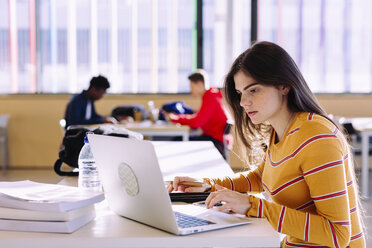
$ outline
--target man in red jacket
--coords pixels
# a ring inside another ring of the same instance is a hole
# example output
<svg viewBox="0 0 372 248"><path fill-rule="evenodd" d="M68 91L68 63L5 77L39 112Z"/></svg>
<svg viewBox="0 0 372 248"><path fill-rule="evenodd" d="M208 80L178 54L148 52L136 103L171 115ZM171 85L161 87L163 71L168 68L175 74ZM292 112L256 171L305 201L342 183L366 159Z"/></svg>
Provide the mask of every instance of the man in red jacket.
<svg viewBox="0 0 372 248"><path fill-rule="evenodd" d="M192 114L181 114L165 113L167 119L175 123L179 123L183 125L187 125L195 129L200 127L203 132L202 136L191 136L189 140L209 140L213 142L216 147L225 158L223 139L223 135L227 124L227 118L221 92L216 88L210 88L206 80L203 72L199 70L198 72L191 74L188 78L190 81L190 91L192 95L202 98L202 102L199 112Z"/></svg>

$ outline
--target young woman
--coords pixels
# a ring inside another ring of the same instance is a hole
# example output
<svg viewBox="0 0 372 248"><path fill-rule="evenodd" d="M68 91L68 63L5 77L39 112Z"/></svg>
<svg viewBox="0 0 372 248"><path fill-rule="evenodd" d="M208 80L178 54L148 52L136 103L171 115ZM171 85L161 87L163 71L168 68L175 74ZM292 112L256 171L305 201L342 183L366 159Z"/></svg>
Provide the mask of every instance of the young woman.
<svg viewBox="0 0 372 248"><path fill-rule="evenodd" d="M209 209L219 202L225 203L219 210L227 210L253 217L266 218L277 231L287 235L282 242L282 247L366 247L358 204L359 200L356 180L349 146L343 134L327 116L308 87L298 68L286 51L277 45L269 42L260 42L255 44L236 59L225 81L225 94L234 114L237 133L241 136L243 143L251 150L261 149L265 152L262 162L255 170L239 174L234 177L204 179L210 186L212 192L205 202ZM167 186L169 191L176 190L187 192L205 190L205 188L194 188L181 185L181 181L195 181L188 177L176 177L172 185ZM269 195L272 201L268 201L242 192L255 193L264 191ZM255 141L269 136L268 142L258 148Z"/></svg>

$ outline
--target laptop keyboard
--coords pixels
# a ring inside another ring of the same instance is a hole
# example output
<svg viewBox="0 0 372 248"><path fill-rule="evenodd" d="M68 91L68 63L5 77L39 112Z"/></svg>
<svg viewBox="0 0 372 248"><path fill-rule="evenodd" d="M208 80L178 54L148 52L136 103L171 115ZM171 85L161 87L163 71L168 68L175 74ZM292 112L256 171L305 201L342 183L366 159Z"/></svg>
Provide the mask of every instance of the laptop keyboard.
<svg viewBox="0 0 372 248"><path fill-rule="evenodd" d="M215 223L209 221L196 217L180 213L175 211L175 215L178 226L182 228L194 227L198 226L202 226L206 225L215 224Z"/></svg>

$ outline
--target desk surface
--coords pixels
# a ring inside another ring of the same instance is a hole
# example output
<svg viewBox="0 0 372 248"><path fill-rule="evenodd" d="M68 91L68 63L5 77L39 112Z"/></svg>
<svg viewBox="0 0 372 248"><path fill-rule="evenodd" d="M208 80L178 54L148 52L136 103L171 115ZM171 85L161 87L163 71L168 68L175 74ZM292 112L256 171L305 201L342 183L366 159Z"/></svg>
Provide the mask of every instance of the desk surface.
<svg viewBox="0 0 372 248"><path fill-rule="evenodd" d="M211 141L195 141L171 142L153 141L156 154L158 158L161 171L165 181L173 180L174 176L187 176L200 178L205 177L231 176L234 174L230 166L223 158Z"/></svg>
<svg viewBox="0 0 372 248"><path fill-rule="evenodd" d="M120 126L133 130L180 130L189 131L190 129L190 127L185 125L173 124L175 123L160 122L156 124L154 124L150 121L146 121L142 122L133 122L125 124L114 124Z"/></svg>
<svg viewBox="0 0 372 248"><path fill-rule="evenodd" d="M352 123L353 127L358 130L361 131L372 131L372 118L368 117L360 117L358 118L346 118L345 121L348 122Z"/></svg>
<svg viewBox="0 0 372 248"><path fill-rule="evenodd" d="M342 124L351 123L354 129L358 131L372 131L372 117L354 117L346 118L342 117L339 119L339 123Z"/></svg>
<svg viewBox="0 0 372 248"><path fill-rule="evenodd" d="M176 123L166 122L160 121L156 123L152 123L151 121L144 121L140 122L135 122L123 123L111 124L107 123L103 124L99 124L79 125L72 125L75 126L83 126L93 128L97 128L101 126L107 126L122 127L133 130L139 129L140 130L178 130L189 131L190 127L185 125L175 124Z"/></svg>
<svg viewBox="0 0 372 248"><path fill-rule="evenodd" d="M168 136L172 137L177 136L182 136L183 140L186 141L190 138L189 137L190 127L188 126L171 123L163 122L159 122L155 124L150 121L145 121L141 122L134 122L123 124L102 124L98 126L113 125L116 127L121 127L143 134L144 136L148 136L152 137L157 136Z"/></svg>
<svg viewBox="0 0 372 248"><path fill-rule="evenodd" d="M95 248L110 247L280 247L279 236L265 219L255 219L253 223L243 226L230 228L185 236L177 236L130 220L119 216L110 211L105 201L97 206L97 217L90 223L71 234L38 233L26 232L20 232L0 231L0 239L1 247L52 247L56 248L77 247L81 248L86 247Z"/></svg>
<svg viewBox="0 0 372 248"><path fill-rule="evenodd" d="M361 169L361 193L362 199L368 199L369 197L369 151L370 149L369 138L372 137L372 118L368 117L364 117L360 118L348 118L343 121L348 122L350 122L356 130L360 131L361 137L362 138L361 147L362 162Z"/></svg>
<svg viewBox="0 0 372 248"><path fill-rule="evenodd" d="M1 247L21 248L42 247L68 248L77 247L82 248L86 247L97 248L105 247L109 248L114 247L280 247L279 236L266 219L254 219L253 223L247 225L185 236L177 236L130 220L119 216L110 211L105 200L96 206L97 217L90 223L71 234L38 233L24 232L0 231L0 241ZM230 167L215 148L211 142L153 142L164 178L171 178L178 174L186 175L211 176L226 175L233 174ZM62 181L63 184L72 185L77 185L77 178L69 177Z"/></svg>
<svg viewBox="0 0 372 248"><path fill-rule="evenodd" d="M103 124L81 125L74 125L72 126L81 127L87 127L92 129L92 130L101 126L104 127L111 127L109 126L117 127L121 128L120 127L139 132L150 132L154 134L152 135L156 135L160 133L163 135L169 133L172 135L178 134L179 135L183 135L184 133L188 134L190 130L190 127L185 125L181 125L172 123L162 122L155 123L155 124L150 121L144 121L142 122L134 122L122 124Z"/></svg>

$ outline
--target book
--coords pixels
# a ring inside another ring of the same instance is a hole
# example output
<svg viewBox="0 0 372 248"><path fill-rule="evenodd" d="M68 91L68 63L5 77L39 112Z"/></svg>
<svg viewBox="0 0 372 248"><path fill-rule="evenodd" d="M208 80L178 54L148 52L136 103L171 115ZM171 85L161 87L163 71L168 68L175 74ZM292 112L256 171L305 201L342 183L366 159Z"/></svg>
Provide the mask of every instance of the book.
<svg viewBox="0 0 372 248"><path fill-rule="evenodd" d="M19 231L38 232L61 233L71 233L88 223L95 218L95 213L94 211L79 217L70 221L40 221L22 220L0 219L0 230Z"/></svg>
<svg viewBox="0 0 372 248"><path fill-rule="evenodd" d="M94 204L104 200L104 192L87 191L76 187L63 185L53 184L39 183L27 180L24 181L6 182L0 182L0 207L42 211L62 212L80 208Z"/></svg>
<svg viewBox="0 0 372 248"><path fill-rule="evenodd" d="M89 213L95 212L95 208L93 204L85 207L75 209L68 211L59 212L45 211L30 210L10 208L0 207L0 219L23 220L46 221L71 221L81 217Z"/></svg>

